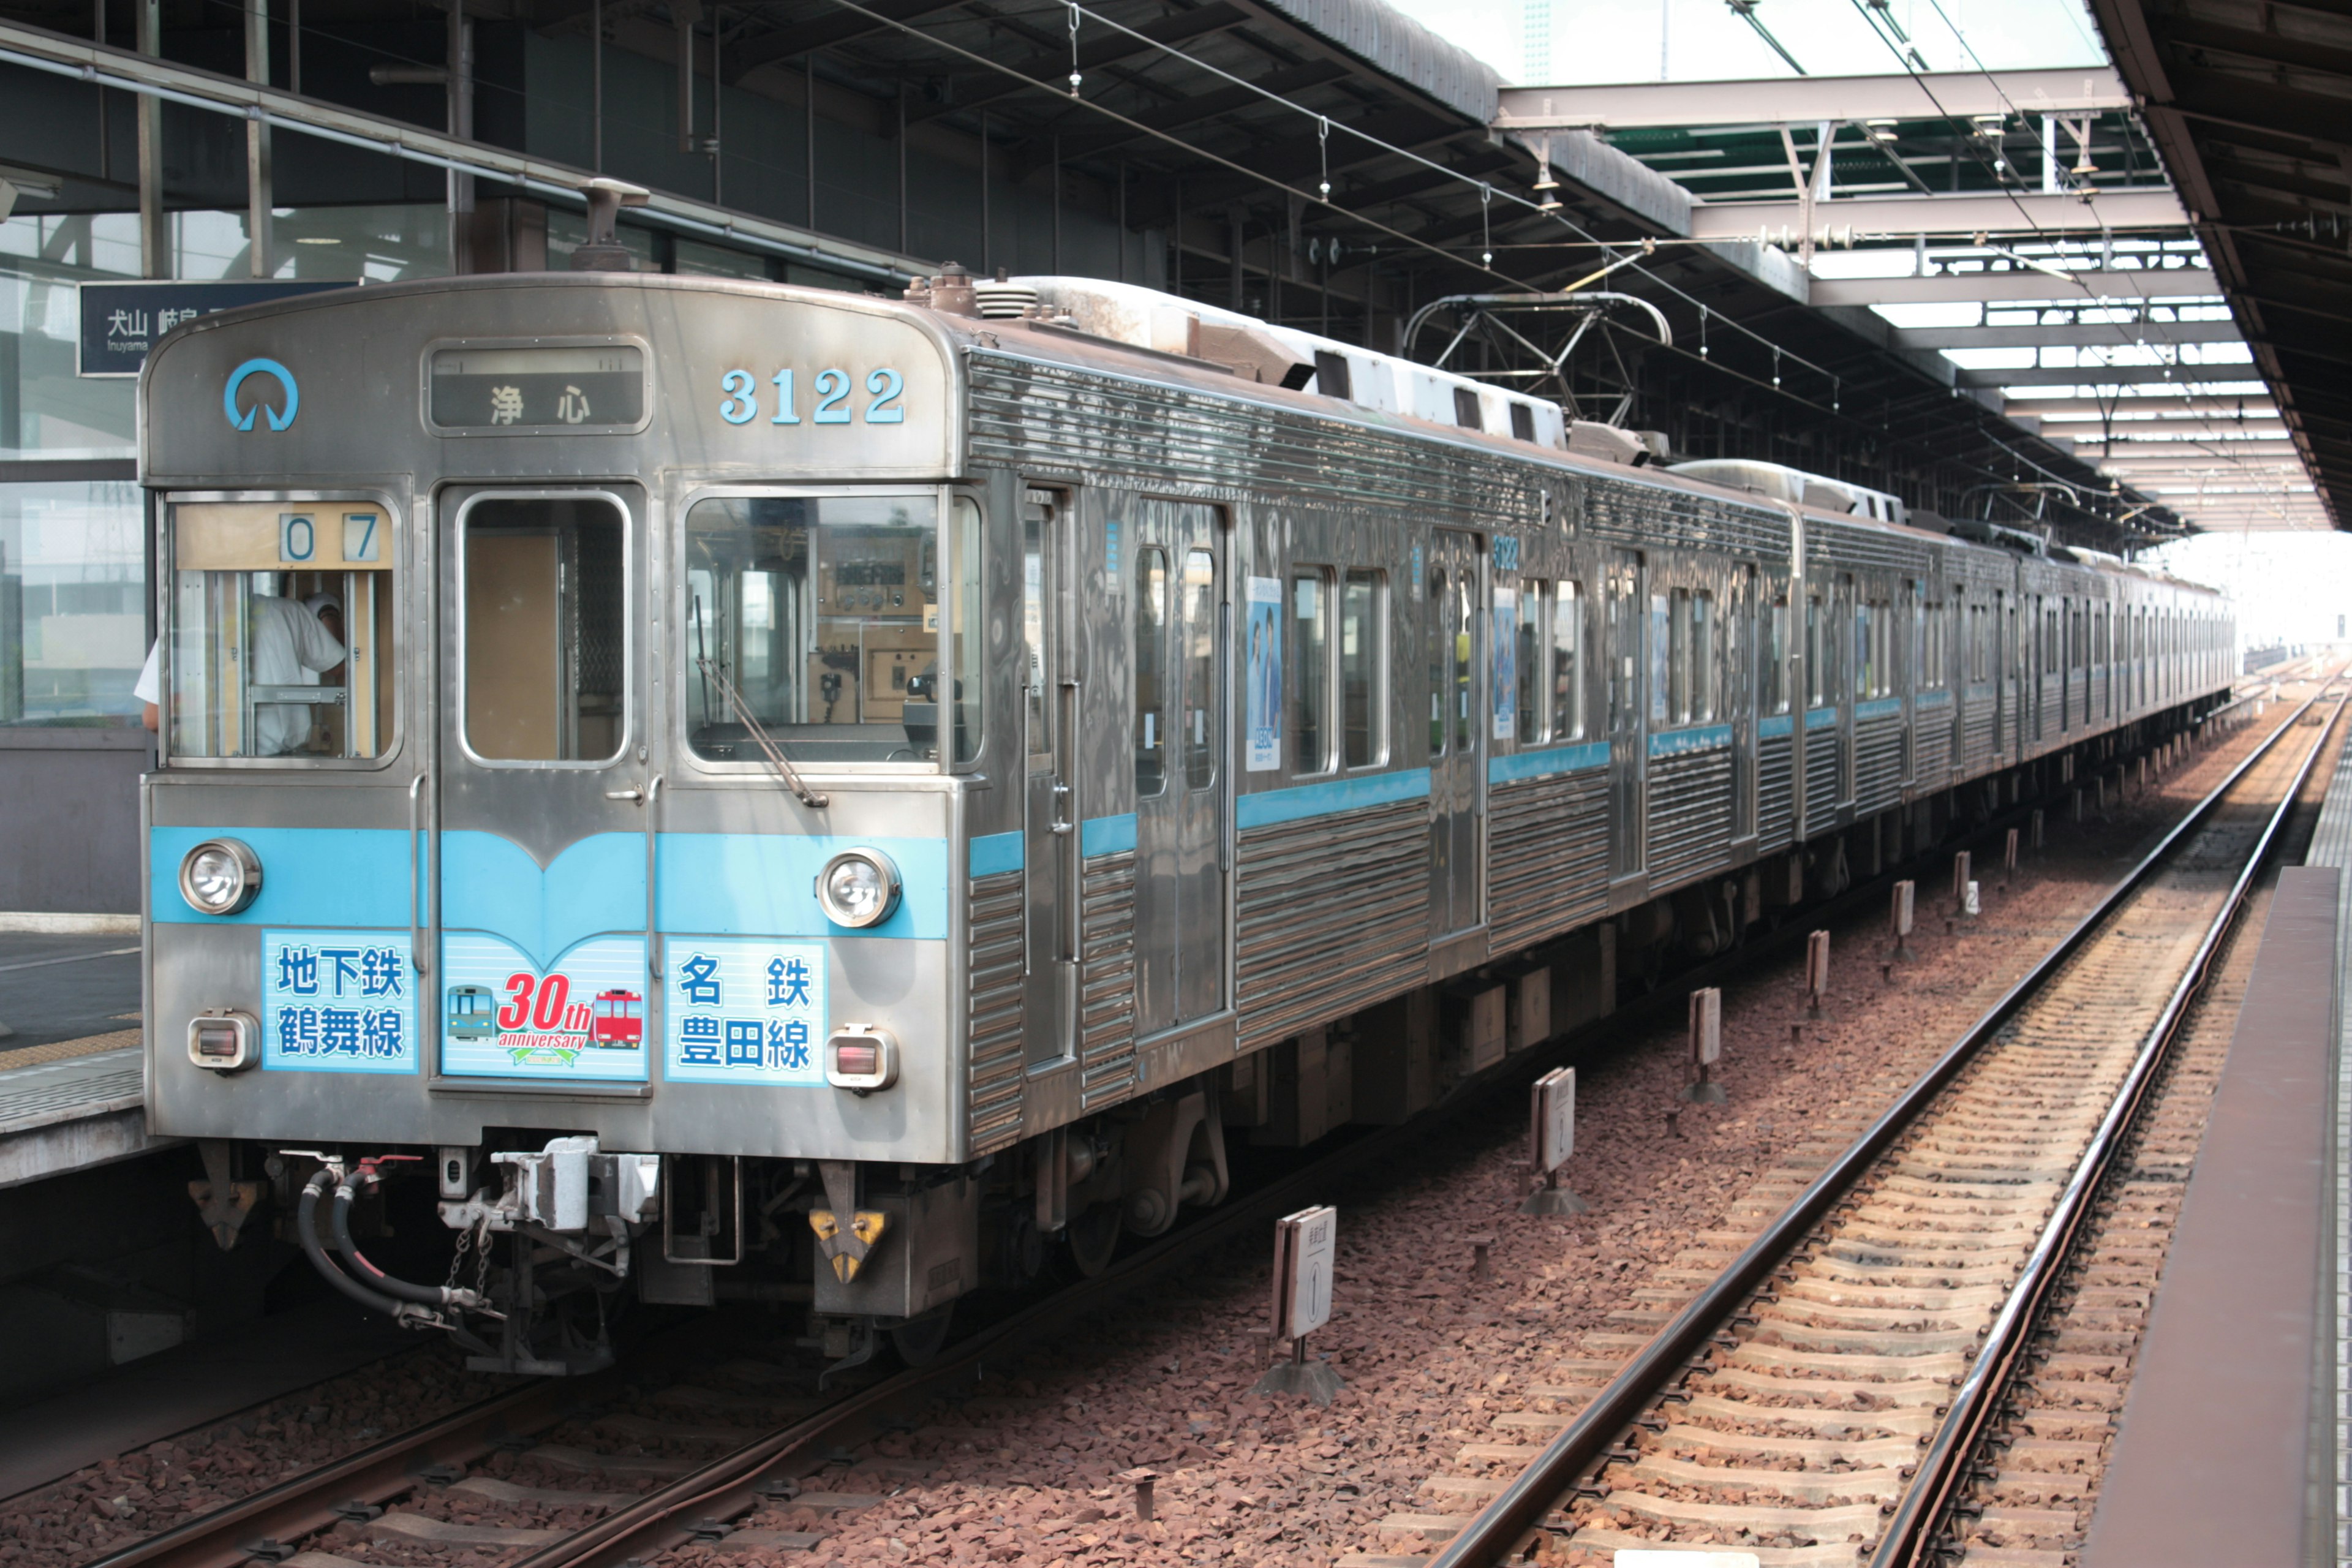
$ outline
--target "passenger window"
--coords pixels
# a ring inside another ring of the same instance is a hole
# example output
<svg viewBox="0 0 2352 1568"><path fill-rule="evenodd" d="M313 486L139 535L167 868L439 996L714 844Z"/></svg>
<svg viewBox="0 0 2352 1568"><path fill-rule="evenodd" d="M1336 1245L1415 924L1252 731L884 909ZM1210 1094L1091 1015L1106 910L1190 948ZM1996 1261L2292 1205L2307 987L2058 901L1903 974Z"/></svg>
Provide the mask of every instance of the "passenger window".
<svg viewBox="0 0 2352 1568"><path fill-rule="evenodd" d="M1182 631L1187 784L1195 791L1210 788L1217 782L1216 694L1217 582L1213 557L1207 550L1194 549L1186 554L1181 588L1183 619Z"/></svg>
<svg viewBox="0 0 2352 1568"><path fill-rule="evenodd" d="M461 517L463 699L465 743L478 758L511 762L602 762L617 755L625 736L625 520L615 503L598 496L504 500L492 495L469 502Z"/></svg>
<svg viewBox="0 0 2352 1568"><path fill-rule="evenodd" d="M1516 735L1519 745L1532 745L1542 740L1547 708L1543 664L1545 611L1549 595L1543 584L1528 580L1521 587L1514 649Z"/></svg>
<svg viewBox="0 0 2352 1568"><path fill-rule="evenodd" d="M1551 605L1550 635L1550 738L1556 740L1575 739L1584 734L1583 683L1580 655L1582 619L1581 586L1572 579L1559 582Z"/></svg>
<svg viewBox="0 0 2352 1568"><path fill-rule="evenodd" d="M1045 550L1045 517L1041 508L1032 505L1024 507L1023 539L1023 608L1024 696L1028 753L1033 759L1050 758L1053 752L1045 663L1045 621L1047 616Z"/></svg>
<svg viewBox="0 0 2352 1568"><path fill-rule="evenodd" d="M1650 724L1660 728L1673 721L1676 694L1673 683L1674 623L1669 595L1654 593L1650 600Z"/></svg>
<svg viewBox="0 0 2352 1568"><path fill-rule="evenodd" d="M1453 594L1448 611L1454 632L1452 637L1454 705L1454 717L1453 743L1456 751L1465 752L1474 749L1472 702L1474 685L1473 643L1476 623L1473 594L1476 579L1473 574L1457 574L1452 583Z"/></svg>
<svg viewBox="0 0 2352 1568"><path fill-rule="evenodd" d="M169 611L168 752L176 757L320 759L374 757L384 752L394 729L394 542L384 509L360 502L270 503L179 504L172 511L173 593Z"/></svg>
<svg viewBox="0 0 2352 1568"><path fill-rule="evenodd" d="M1313 775L1329 771L1332 765L1328 752L1328 695L1330 670L1328 631L1332 574L1320 568L1296 572L1291 580L1291 628L1288 637L1287 721L1292 739L1291 771L1297 775Z"/></svg>
<svg viewBox="0 0 2352 1568"><path fill-rule="evenodd" d="M1350 768L1371 766L1384 761L1386 705L1381 681L1385 667L1385 574L1370 571L1350 571L1346 574L1341 608L1340 651L1342 715L1345 764Z"/></svg>
<svg viewBox="0 0 2352 1568"><path fill-rule="evenodd" d="M1447 573L1441 567L1431 572L1427 629L1427 662L1430 696L1430 755L1433 758L1446 754L1448 729L1444 712L1452 658L1447 645L1452 633Z"/></svg>
<svg viewBox="0 0 2352 1568"><path fill-rule="evenodd" d="M1667 721L1675 723L1687 722L1693 716L1691 679L1691 626L1692 595L1685 589L1674 589L1669 595L1669 639Z"/></svg>
<svg viewBox="0 0 2352 1568"><path fill-rule="evenodd" d="M977 756L981 734L985 620L979 603L980 511L968 498L956 498L950 511L949 551L961 581L950 588L940 582L940 510L935 494L711 498L696 502L685 520L681 660L688 741L695 756L716 762L761 763L764 738L790 759L848 763L937 761L943 693L954 729L950 751L966 761Z"/></svg>
<svg viewBox="0 0 2352 1568"><path fill-rule="evenodd" d="M1759 674L1759 710L1767 715L1785 714L1790 710L1790 695L1786 667L1789 647L1790 607L1788 595L1784 592L1775 595L1767 615L1764 645L1760 651L1762 665Z"/></svg>
<svg viewBox="0 0 2352 1568"><path fill-rule="evenodd" d="M1715 595L1710 593L1691 594L1691 722L1704 725L1715 716Z"/></svg>
<svg viewBox="0 0 2352 1568"><path fill-rule="evenodd" d="M1804 654L1807 707L1817 708L1823 704L1829 683L1824 663L1822 640L1820 634L1822 601L1819 595L1807 595L1804 636Z"/></svg>
<svg viewBox="0 0 2352 1568"><path fill-rule="evenodd" d="M1164 663L1167 656L1168 570L1164 551L1150 546L1138 552L1134 604L1135 710L1133 744L1136 787L1139 797L1149 798L1160 795L1166 787L1166 703Z"/></svg>

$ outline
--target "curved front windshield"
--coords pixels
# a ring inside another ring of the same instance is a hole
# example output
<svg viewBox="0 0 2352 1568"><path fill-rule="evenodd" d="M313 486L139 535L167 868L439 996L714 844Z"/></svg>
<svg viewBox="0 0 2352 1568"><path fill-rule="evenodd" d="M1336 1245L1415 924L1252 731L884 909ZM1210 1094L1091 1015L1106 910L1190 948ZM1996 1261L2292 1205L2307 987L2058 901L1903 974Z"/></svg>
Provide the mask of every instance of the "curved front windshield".
<svg viewBox="0 0 2352 1568"><path fill-rule="evenodd" d="M936 762L950 743L959 758L970 757L978 739L977 698L967 702L942 670L942 655L955 633L975 619L949 589L935 495L710 498L694 504L687 517L684 623L687 734L695 755L712 762L762 762L761 734L796 762ZM976 578L977 510L958 497L956 539L964 581ZM942 742L943 720L954 739Z"/></svg>

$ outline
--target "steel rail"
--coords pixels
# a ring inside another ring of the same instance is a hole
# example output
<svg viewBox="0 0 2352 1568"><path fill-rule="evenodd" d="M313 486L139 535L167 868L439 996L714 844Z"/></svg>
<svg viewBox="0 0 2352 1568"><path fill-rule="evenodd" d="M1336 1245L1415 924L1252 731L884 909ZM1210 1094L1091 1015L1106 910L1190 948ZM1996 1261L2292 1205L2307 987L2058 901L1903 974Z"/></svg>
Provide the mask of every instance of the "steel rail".
<svg viewBox="0 0 2352 1568"><path fill-rule="evenodd" d="M549 1426L616 1394L646 1371L642 1362L625 1368L616 1365L580 1378L546 1380L473 1404L410 1432L399 1434L89 1562L83 1568L140 1568L167 1563L174 1568L235 1568L259 1555L263 1542L288 1542L331 1526L340 1519L335 1507L350 1500L376 1504L414 1489L425 1468L472 1462L509 1438ZM656 1356L672 1356L687 1349L672 1341L655 1351Z"/></svg>
<svg viewBox="0 0 2352 1568"><path fill-rule="evenodd" d="M1967 1480L1969 1463L1993 1415L2018 1358L2114 1161L2193 1001L2203 991L2218 952L2243 911L2252 885L2262 870L2345 710L2340 700L2287 787L2160 1014L2147 1032L2128 1073L2071 1175L1974 1363L1951 1397L1948 1409L1885 1526L1871 1559L1871 1568L1909 1568L1937 1553L1934 1532ZM2322 699L2315 696L2297 710L2297 717Z"/></svg>
<svg viewBox="0 0 2352 1568"><path fill-rule="evenodd" d="M1666 1386L1685 1371L1695 1354L1946 1087L2212 813L2244 776L2271 752L2319 698L2307 699L2165 835L2032 969L2016 982L1834 1162L1776 1217L1711 1284L1683 1307L1530 1464L1429 1562L1424 1568L1490 1568L1504 1558Z"/></svg>

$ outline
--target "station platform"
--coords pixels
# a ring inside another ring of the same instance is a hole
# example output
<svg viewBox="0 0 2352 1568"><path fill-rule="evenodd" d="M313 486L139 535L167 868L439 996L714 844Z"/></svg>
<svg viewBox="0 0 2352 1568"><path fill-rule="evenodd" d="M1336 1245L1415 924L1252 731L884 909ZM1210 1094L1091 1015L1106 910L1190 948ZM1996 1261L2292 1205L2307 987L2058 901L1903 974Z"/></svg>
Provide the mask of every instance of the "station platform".
<svg viewBox="0 0 2352 1568"><path fill-rule="evenodd" d="M0 1190L150 1152L168 1143L149 1139L144 1130L138 941L111 930L0 931Z"/></svg>
<svg viewBox="0 0 2352 1568"><path fill-rule="evenodd" d="M2345 740L2305 865L2282 869L2261 933L2248 987L2162 1273L2077 1568L2199 1568L2221 1563L2352 1565L2352 1047L2344 1001L2352 981L2352 735Z"/></svg>

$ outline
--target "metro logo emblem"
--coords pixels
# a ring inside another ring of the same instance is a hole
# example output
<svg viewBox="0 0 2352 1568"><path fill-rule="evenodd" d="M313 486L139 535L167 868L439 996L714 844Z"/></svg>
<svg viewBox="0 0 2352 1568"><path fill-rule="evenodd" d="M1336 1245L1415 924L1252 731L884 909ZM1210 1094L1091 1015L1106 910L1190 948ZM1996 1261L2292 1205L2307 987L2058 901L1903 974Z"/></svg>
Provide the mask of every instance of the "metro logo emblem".
<svg viewBox="0 0 2352 1568"><path fill-rule="evenodd" d="M299 393L293 374L278 362L266 358L254 358L238 366L229 376L224 389L224 410L230 426L242 432L253 431L256 412L267 412L269 430L281 433L292 426L299 411ZM237 395L245 381L257 374L274 378L285 391L283 414L265 401L240 413Z"/></svg>

